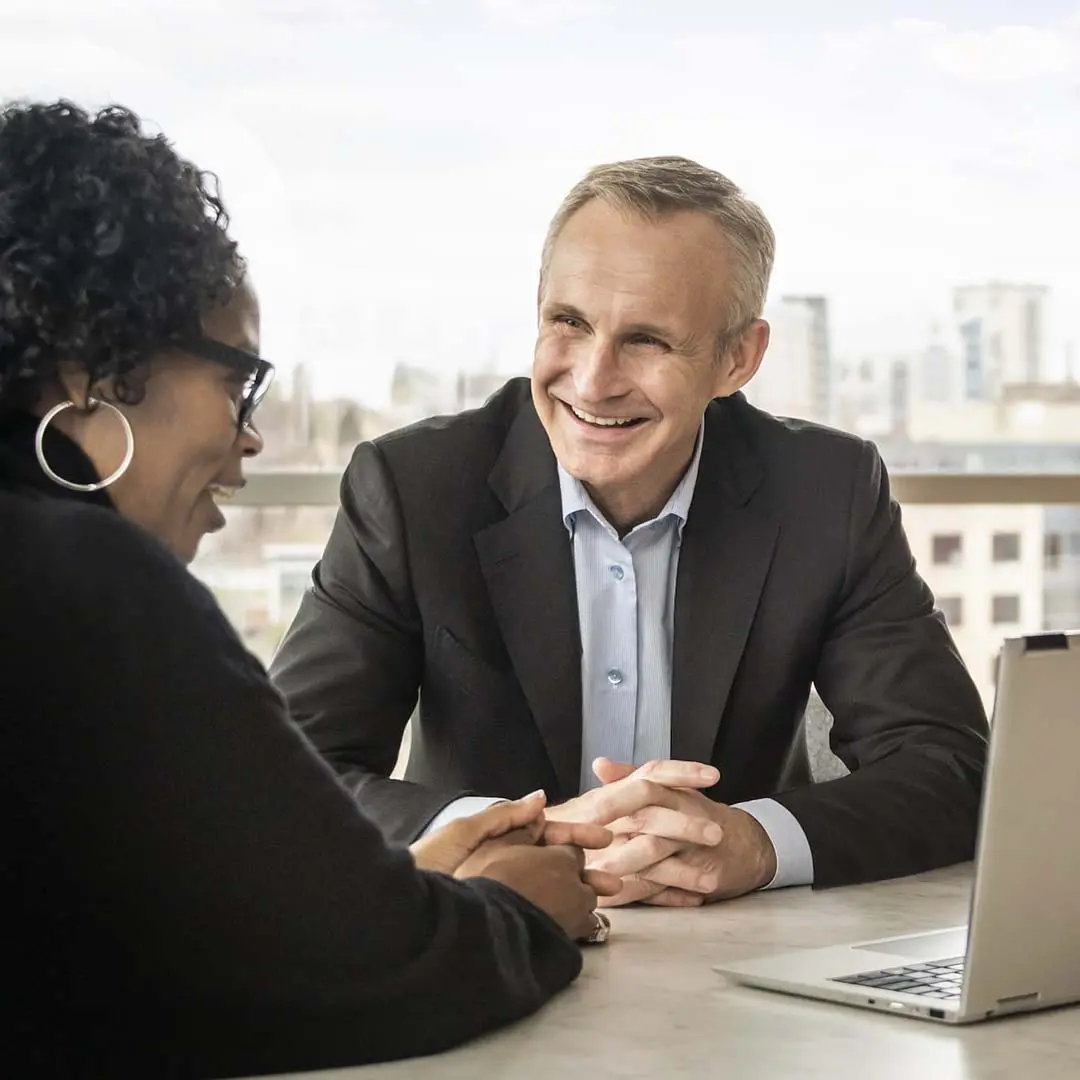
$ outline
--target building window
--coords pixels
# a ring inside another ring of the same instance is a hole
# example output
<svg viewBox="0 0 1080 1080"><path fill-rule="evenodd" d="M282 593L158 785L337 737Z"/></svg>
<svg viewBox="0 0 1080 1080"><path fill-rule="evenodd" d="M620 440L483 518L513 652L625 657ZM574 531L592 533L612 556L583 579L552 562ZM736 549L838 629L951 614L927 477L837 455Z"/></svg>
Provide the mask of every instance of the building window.
<svg viewBox="0 0 1080 1080"><path fill-rule="evenodd" d="M963 542L961 534L945 534L932 536L932 560L934 565L947 565L956 566L960 564L962 558Z"/></svg>
<svg viewBox="0 0 1080 1080"><path fill-rule="evenodd" d="M1061 533L1047 533L1044 538L1044 568L1049 569L1056 569L1060 567L1063 550L1063 538Z"/></svg>
<svg viewBox="0 0 1080 1080"><path fill-rule="evenodd" d="M992 539L992 558L995 563L1015 562L1020 560L1020 533L994 533Z"/></svg>
<svg viewBox="0 0 1080 1080"><path fill-rule="evenodd" d="M994 625L1020 623L1020 597L1016 595L999 595L992 598L992 621Z"/></svg>
<svg viewBox="0 0 1080 1080"><path fill-rule="evenodd" d="M1041 313L1039 301L1034 298L1029 298L1026 302L1024 311L1025 317L1025 344L1026 348L1025 367L1025 374L1028 382L1037 382L1041 376Z"/></svg>
<svg viewBox="0 0 1080 1080"><path fill-rule="evenodd" d="M950 628L956 628L962 626L963 606L962 596L943 596L937 598L937 605Z"/></svg>

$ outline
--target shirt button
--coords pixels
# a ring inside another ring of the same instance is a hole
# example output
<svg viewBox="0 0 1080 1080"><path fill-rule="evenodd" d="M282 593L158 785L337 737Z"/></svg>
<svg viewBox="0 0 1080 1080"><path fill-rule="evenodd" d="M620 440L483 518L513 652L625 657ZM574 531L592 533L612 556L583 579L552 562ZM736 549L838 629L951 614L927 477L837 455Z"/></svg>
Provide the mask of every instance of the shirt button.
<svg viewBox="0 0 1080 1080"><path fill-rule="evenodd" d="M610 572L613 578L617 581L623 581L625 574L625 572L622 566L616 564L611 566L610 567Z"/></svg>
<svg viewBox="0 0 1080 1080"><path fill-rule="evenodd" d="M612 669L607 672L607 681L613 686L619 686L623 681L623 673L618 669Z"/></svg>

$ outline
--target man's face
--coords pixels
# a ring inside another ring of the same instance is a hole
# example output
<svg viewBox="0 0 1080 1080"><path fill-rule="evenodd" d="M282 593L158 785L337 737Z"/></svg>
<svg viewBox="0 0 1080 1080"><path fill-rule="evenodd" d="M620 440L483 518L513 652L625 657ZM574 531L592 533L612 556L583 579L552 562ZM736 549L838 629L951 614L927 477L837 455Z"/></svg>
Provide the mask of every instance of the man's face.
<svg viewBox="0 0 1080 1080"><path fill-rule="evenodd" d="M539 296L539 328L532 375L533 401L561 466L582 482L615 526L628 527L660 511L689 462L705 407L713 397L732 394L756 371L768 334L757 331L761 347L748 365L744 348L731 359L718 360L718 342L726 325L731 269L728 246L717 224L704 214L680 211L651 222L594 198L569 219L554 244Z"/></svg>

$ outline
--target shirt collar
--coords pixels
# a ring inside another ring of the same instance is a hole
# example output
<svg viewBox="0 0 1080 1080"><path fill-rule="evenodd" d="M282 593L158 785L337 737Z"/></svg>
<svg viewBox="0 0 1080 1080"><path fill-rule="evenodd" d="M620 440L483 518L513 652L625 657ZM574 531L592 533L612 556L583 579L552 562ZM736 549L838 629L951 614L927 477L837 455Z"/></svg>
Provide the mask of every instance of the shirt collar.
<svg viewBox="0 0 1080 1080"><path fill-rule="evenodd" d="M702 453L704 425L704 420L699 429L692 458L680 481L664 506L654 519L635 527L635 529L672 517L678 520L678 531L680 538L688 516L694 493ZM579 512L588 512L603 526L611 530L610 524L588 494L583 483L569 474L558 462L557 467L564 524L572 537L574 533L574 521Z"/></svg>

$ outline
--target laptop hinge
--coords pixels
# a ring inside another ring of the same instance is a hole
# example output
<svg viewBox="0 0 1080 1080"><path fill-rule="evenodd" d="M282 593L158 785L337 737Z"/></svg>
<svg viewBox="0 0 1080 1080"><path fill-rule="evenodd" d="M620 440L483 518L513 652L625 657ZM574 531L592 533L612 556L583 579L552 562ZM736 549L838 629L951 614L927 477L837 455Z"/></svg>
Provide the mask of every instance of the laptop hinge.
<svg viewBox="0 0 1080 1080"><path fill-rule="evenodd" d="M1062 650L1069 650L1069 643L1067 635L1063 633L1044 633L1024 636L1024 652Z"/></svg>

